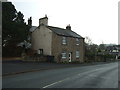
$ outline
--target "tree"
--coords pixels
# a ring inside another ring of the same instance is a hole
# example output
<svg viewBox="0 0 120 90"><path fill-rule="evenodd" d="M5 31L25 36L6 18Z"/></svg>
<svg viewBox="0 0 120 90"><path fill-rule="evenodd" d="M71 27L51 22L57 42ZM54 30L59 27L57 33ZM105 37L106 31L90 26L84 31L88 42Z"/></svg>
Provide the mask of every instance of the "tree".
<svg viewBox="0 0 120 90"><path fill-rule="evenodd" d="M12 33L11 34L13 25L13 20L16 16L17 12L15 8L12 4L13 3L2 3L2 12L3 10L2 15L2 26L3 24L2 29L2 37L3 35L2 39L2 43L4 47L6 45L4 44L8 44L6 43L11 39Z"/></svg>
<svg viewBox="0 0 120 90"><path fill-rule="evenodd" d="M101 51L105 51L106 48L104 44L100 44L99 47L99 48Z"/></svg>
<svg viewBox="0 0 120 90"><path fill-rule="evenodd" d="M3 35L2 39L3 51L3 56L6 56L11 54L9 53L11 52L14 52L15 49L14 49L18 43L19 43L27 39L27 36L29 28L24 21L23 17L25 16L19 11L18 13L17 10L16 11L15 6L10 2L3 2L2 5L2 26L3 24L2 29L2 37ZM6 52L9 50L10 52Z"/></svg>
<svg viewBox="0 0 120 90"><path fill-rule="evenodd" d="M87 61L92 62L90 61L95 61L95 57L98 51L98 45L97 44L93 44L91 39L87 36L88 37L84 37L86 38L85 43L86 41L85 46L85 56L87 60Z"/></svg>
<svg viewBox="0 0 120 90"><path fill-rule="evenodd" d="M91 41L90 37L86 36L85 39L85 43L89 45L93 44L92 43L92 39Z"/></svg>

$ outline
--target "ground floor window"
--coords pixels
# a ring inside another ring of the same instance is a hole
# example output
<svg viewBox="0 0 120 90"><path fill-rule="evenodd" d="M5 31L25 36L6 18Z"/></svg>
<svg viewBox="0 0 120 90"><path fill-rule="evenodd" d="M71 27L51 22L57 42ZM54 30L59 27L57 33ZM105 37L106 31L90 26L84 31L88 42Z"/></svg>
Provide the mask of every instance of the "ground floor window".
<svg viewBox="0 0 120 90"><path fill-rule="evenodd" d="M62 52L62 59L66 59L66 52Z"/></svg>
<svg viewBox="0 0 120 90"><path fill-rule="evenodd" d="M76 51L76 58L79 58L80 56L80 55L79 51Z"/></svg>

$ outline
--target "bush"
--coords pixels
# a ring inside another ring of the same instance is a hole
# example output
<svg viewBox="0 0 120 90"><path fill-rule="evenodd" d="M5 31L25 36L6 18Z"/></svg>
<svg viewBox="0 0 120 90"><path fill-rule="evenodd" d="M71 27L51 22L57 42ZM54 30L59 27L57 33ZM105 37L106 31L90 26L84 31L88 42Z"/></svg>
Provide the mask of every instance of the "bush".
<svg viewBox="0 0 120 90"><path fill-rule="evenodd" d="M2 56L5 57L20 57L22 53L23 49L24 48L13 46L9 47L3 47L2 50Z"/></svg>
<svg viewBox="0 0 120 90"><path fill-rule="evenodd" d="M64 64L68 64L70 62L66 61L61 62Z"/></svg>
<svg viewBox="0 0 120 90"><path fill-rule="evenodd" d="M107 54L103 55L96 55L99 56L100 59L101 57L102 61L106 61L104 62L111 60L111 59L115 59L116 57L116 55Z"/></svg>
<svg viewBox="0 0 120 90"><path fill-rule="evenodd" d="M79 61L72 61L71 63L75 64L79 64L81 62Z"/></svg>

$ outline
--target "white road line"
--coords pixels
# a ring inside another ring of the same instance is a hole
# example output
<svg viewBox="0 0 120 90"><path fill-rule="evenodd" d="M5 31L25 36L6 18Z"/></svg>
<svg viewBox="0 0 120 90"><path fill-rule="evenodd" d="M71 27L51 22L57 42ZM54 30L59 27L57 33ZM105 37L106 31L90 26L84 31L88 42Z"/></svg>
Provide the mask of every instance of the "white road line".
<svg viewBox="0 0 120 90"><path fill-rule="evenodd" d="M70 79L70 77L67 78L65 79L58 81L51 84L47 85L42 88L46 88L64 81ZM84 73L80 73L80 74L78 74L79 77L80 75L86 74L90 72L84 72ZM101 70L102 68L99 69L96 69L92 71L93 72L93 71L98 71L98 70ZM91 71L90 71L91 72Z"/></svg>
<svg viewBox="0 0 120 90"><path fill-rule="evenodd" d="M53 83L43 87L43 88L47 88L48 87L56 84L61 82L63 81L59 81L54 83Z"/></svg>
<svg viewBox="0 0 120 90"><path fill-rule="evenodd" d="M70 79L69 76L68 78L58 81L48 85L47 85L42 88L47 88L48 87L56 84L64 81Z"/></svg>
<svg viewBox="0 0 120 90"><path fill-rule="evenodd" d="M57 84L66 80L69 80L70 78L69 76L68 78L58 81L48 85L47 85L42 88L46 88L51 86ZM82 73L76 74L79 76L92 72L97 71L104 69L105 68L101 68L97 69L90 71ZM95 77L95 76L94 75L94 77Z"/></svg>

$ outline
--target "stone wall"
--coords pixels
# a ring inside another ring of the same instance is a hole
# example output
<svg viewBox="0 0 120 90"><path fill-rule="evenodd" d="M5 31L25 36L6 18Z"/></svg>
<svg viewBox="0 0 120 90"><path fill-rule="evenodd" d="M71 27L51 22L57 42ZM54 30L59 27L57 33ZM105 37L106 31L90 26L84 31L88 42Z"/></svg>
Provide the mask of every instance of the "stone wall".
<svg viewBox="0 0 120 90"><path fill-rule="evenodd" d="M62 38L63 36L58 35L53 32L52 37L52 55L56 57L53 59L57 62L62 62L67 61L68 63L69 59L69 54L71 51L72 55L72 61L75 61L84 62L84 39L80 39L80 45L76 45L76 38L71 37L67 37L67 44L65 45L62 44ZM67 55L67 58L65 59L61 59L61 54L64 50L65 51ZM77 49L80 53L80 57L78 58L76 58L76 51Z"/></svg>

